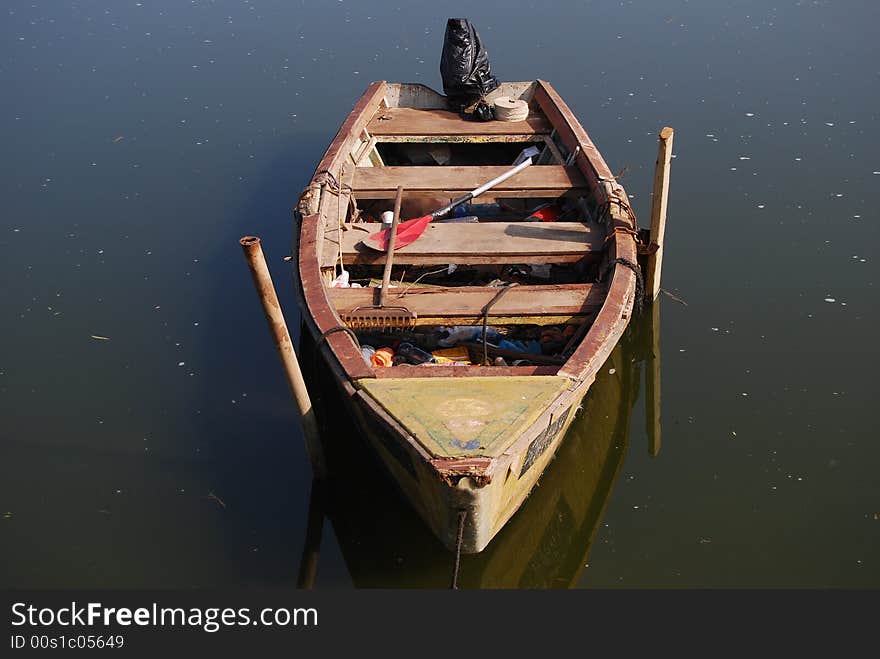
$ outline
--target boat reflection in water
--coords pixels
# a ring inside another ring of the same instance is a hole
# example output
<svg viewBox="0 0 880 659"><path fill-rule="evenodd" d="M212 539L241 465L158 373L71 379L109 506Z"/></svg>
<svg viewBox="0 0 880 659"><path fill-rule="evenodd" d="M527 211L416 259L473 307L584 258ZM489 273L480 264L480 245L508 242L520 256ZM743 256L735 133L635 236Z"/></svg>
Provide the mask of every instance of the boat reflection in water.
<svg viewBox="0 0 880 659"><path fill-rule="evenodd" d="M520 509L481 553L462 556L456 581L459 588L567 588L577 585L628 449L632 409L638 397L643 365L647 376L646 417L648 421L649 450L655 455L659 452L659 302L634 323L597 376L554 459ZM341 410L344 405L331 380L310 373L308 382L321 385L315 396L330 473L328 481L320 491L314 489L310 510L310 526L300 571L300 587L310 587L317 567L317 552L324 516L331 521L354 586L371 588L449 588L456 556L442 545L398 493L366 445L357 440L357 426Z"/></svg>

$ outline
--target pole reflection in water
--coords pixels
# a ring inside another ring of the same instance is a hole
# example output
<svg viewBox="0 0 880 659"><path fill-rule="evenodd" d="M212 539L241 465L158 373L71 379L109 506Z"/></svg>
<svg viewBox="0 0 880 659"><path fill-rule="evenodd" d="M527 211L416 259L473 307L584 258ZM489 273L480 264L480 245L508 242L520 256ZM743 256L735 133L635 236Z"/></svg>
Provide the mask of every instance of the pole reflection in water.
<svg viewBox="0 0 880 659"><path fill-rule="evenodd" d="M524 504L482 553L462 556L458 580L458 588L570 588L578 583L628 449L632 413L639 394L642 364L646 366L646 415L650 454L656 456L660 449L660 407L659 300L645 310L633 323L596 378L554 459ZM300 568L299 586L309 588L314 581L323 516L330 520L355 587L382 588L448 588L455 556L440 543L397 491L381 465L360 438L328 373L305 360L304 366L318 414L328 465L328 480L322 488L312 487L307 537ZM312 353L305 331L302 354Z"/></svg>

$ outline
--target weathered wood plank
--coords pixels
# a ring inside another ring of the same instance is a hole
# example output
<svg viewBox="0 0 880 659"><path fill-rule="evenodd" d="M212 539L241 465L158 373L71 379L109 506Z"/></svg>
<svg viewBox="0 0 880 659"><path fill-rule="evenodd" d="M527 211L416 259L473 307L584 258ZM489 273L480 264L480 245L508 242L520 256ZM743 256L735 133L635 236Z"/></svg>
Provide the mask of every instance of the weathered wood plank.
<svg viewBox="0 0 880 659"><path fill-rule="evenodd" d="M474 223L433 223L428 225L424 233L414 242L395 251L395 264L430 265L441 264L572 263L603 250L604 232L593 226L575 222L496 222ZM365 237L382 229L380 223L359 223L347 225L348 230L342 232L344 264L379 264L384 262L384 252L371 249L360 244ZM327 237L323 257L325 266L332 266L337 256L337 245Z"/></svg>
<svg viewBox="0 0 880 659"><path fill-rule="evenodd" d="M498 121L480 122L464 120L457 113L445 110L405 108L389 108L379 110L366 127L370 134L380 138L386 135L488 135L496 134L529 135L550 133L551 126L545 117L534 111L526 120L518 122L504 122Z"/></svg>
<svg viewBox="0 0 880 659"><path fill-rule="evenodd" d="M506 134L447 135L382 135L377 138L377 143L460 143L471 144L478 143L482 144L489 143L534 143L538 147L544 140L547 133L529 134Z"/></svg>
<svg viewBox="0 0 880 659"><path fill-rule="evenodd" d="M509 171L510 166L393 166L388 167L360 167L355 171L352 187L356 196L362 199L390 198L399 184L407 191L407 196L428 192L431 196L444 195L458 197ZM586 181L578 168L558 165L529 167L494 187L492 192L498 197L556 197L566 194L587 194L589 190Z"/></svg>
<svg viewBox="0 0 880 659"><path fill-rule="evenodd" d="M605 286L589 284L560 284L558 285L518 286L510 289L490 308L489 317L524 317L532 323L542 322L542 317L561 317L570 318L594 314L601 306L605 296ZM464 287L438 288L407 287L390 289L387 305L404 305L416 314L421 324L478 324L482 318L481 310L502 290L496 287ZM340 315L350 313L355 307L374 305L374 288L338 288L328 290L330 299Z"/></svg>
<svg viewBox="0 0 880 659"><path fill-rule="evenodd" d="M375 378L388 378L459 377L498 377L544 375L555 375L559 369L555 366L519 366L515 367L430 365L432 366L398 366L374 369Z"/></svg>

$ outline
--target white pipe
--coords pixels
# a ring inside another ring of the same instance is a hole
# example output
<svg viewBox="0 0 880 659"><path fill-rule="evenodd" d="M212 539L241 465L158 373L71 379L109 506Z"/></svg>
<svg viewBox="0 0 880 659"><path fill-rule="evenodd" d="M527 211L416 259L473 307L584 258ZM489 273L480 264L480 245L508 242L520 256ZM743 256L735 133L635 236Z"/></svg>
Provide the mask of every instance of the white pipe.
<svg viewBox="0 0 880 659"><path fill-rule="evenodd" d="M485 184L477 188L471 192L472 197L476 197L489 189L513 176L532 164L532 158L530 157L517 166Z"/></svg>

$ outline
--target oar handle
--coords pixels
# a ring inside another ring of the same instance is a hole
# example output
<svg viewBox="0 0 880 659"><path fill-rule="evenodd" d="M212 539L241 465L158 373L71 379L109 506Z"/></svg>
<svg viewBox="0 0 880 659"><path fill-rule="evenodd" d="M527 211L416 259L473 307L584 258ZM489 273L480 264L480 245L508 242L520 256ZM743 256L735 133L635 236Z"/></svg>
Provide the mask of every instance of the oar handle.
<svg viewBox="0 0 880 659"><path fill-rule="evenodd" d="M431 218L436 219L445 215L456 207L473 199L474 197L473 193L471 192L456 199L446 206L431 213Z"/></svg>
<svg viewBox="0 0 880 659"><path fill-rule="evenodd" d="M441 217L456 207L473 199L500 183L515 175L533 163L530 157L515 167L468 193L454 200L448 205L431 213L431 217L435 219Z"/></svg>
<svg viewBox="0 0 880 659"><path fill-rule="evenodd" d="M386 255L386 259L381 289L379 295L379 306L384 307L387 296L387 290L390 284L390 280L393 263L393 257L400 214L403 190L402 186L398 186L396 192L392 223L389 231Z"/></svg>

